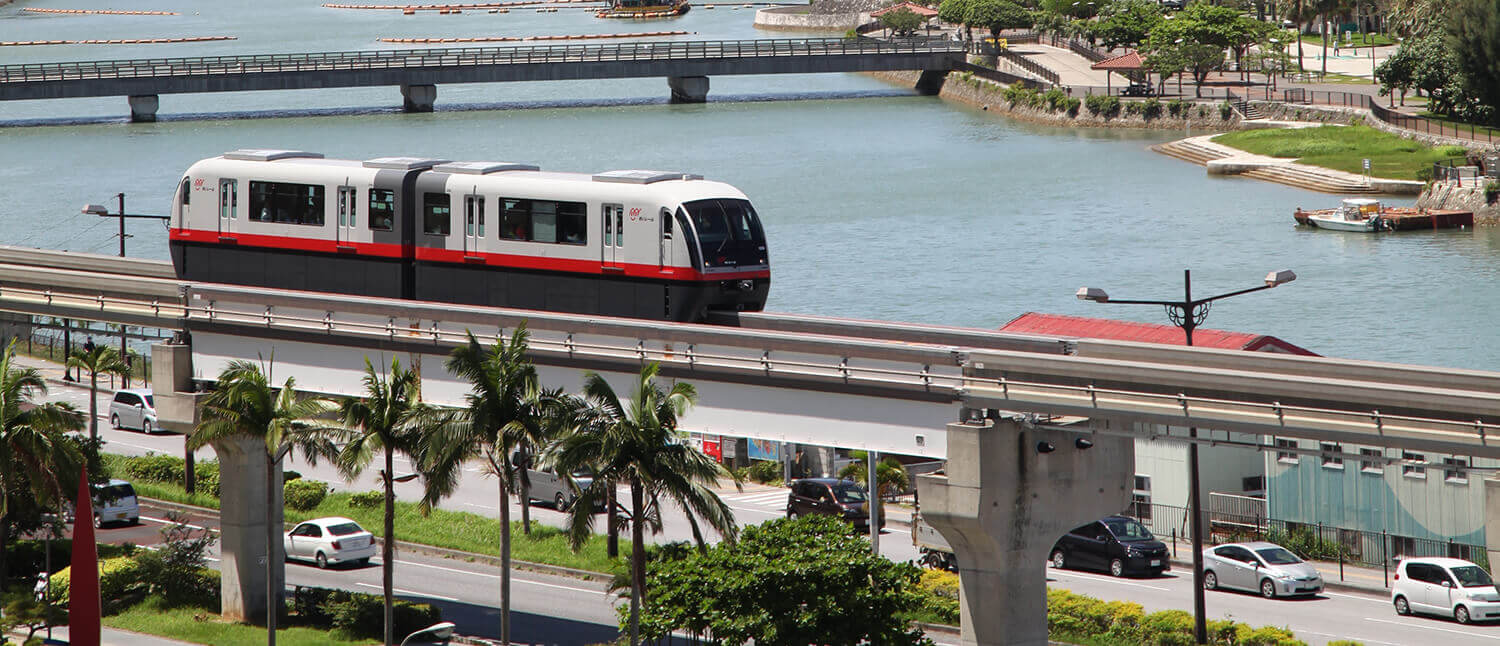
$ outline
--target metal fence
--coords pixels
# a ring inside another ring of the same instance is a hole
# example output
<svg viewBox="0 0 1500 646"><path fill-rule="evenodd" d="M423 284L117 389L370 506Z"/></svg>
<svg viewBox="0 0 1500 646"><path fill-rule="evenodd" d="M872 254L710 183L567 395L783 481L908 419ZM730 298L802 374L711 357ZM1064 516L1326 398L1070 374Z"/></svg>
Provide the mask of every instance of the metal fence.
<svg viewBox="0 0 1500 646"><path fill-rule="evenodd" d="M1253 540L1273 540L1305 559L1334 562L1344 565L1386 569L1401 557L1438 556L1467 559L1489 568L1485 546L1454 541L1406 536L1380 531L1353 529L1270 518L1250 504L1240 509L1211 500L1204 518L1209 531L1203 538L1206 544ZM1191 535L1190 513L1183 507L1134 501L1127 510L1127 514L1138 519L1160 538L1190 540Z"/></svg>
<svg viewBox="0 0 1500 646"><path fill-rule="evenodd" d="M1296 88L1283 91L1283 102L1295 104L1344 106L1368 110L1379 120L1397 127L1427 134L1477 141L1493 142L1496 137L1495 129L1471 124L1453 124L1402 113L1380 104L1376 97L1366 94L1336 91L1319 91Z"/></svg>
<svg viewBox="0 0 1500 646"><path fill-rule="evenodd" d="M993 48L997 58L1007 61L1014 65L1047 81L1053 85L1059 85L1059 77L1058 73L1018 53L1005 48Z"/></svg>

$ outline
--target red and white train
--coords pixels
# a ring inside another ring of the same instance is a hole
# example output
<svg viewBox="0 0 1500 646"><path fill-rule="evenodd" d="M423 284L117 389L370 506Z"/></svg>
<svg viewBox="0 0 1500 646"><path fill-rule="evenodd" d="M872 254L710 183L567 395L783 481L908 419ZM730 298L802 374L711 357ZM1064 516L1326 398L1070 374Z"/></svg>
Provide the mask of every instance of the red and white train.
<svg viewBox="0 0 1500 646"><path fill-rule="evenodd" d="M761 311L771 283L766 243L760 220L747 198L733 186L682 173L630 170L594 174L547 172L526 164L390 157L362 161L326 159L320 154L285 150L241 150L193 163L181 181L171 214L170 247L176 273L182 279L326 292L677 321L698 321L710 310Z"/></svg>

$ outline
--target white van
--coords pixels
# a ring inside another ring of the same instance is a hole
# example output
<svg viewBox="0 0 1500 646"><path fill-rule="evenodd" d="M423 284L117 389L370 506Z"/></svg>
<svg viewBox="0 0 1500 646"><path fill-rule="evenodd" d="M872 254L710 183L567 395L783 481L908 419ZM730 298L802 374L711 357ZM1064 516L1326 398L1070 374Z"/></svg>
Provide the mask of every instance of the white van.
<svg viewBox="0 0 1500 646"><path fill-rule="evenodd" d="M1423 557L1404 559L1399 563L1391 588L1391 598L1397 613L1403 615L1418 613L1450 617L1460 624L1500 618L1500 594L1488 573L1472 562L1454 558Z"/></svg>
<svg viewBox="0 0 1500 646"><path fill-rule="evenodd" d="M150 389L124 389L117 391L109 406L109 418L112 429L135 429L150 435L157 427L157 415L154 405L154 398Z"/></svg>
<svg viewBox="0 0 1500 646"><path fill-rule="evenodd" d="M128 481L112 479L106 483L92 485L93 525L98 528L108 524L121 523L132 525L139 525L139 508L136 493ZM66 510L67 522L75 521L75 511L70 503Z"/></svg>

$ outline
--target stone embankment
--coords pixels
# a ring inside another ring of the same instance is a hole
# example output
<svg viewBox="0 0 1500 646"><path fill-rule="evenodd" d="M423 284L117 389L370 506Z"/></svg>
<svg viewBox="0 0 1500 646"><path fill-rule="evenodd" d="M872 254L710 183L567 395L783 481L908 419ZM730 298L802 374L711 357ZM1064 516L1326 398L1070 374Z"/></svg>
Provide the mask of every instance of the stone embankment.
<svg viewBox="0 0 1500 646"><path fill-rule="evenodd" d="M868 12L855 11L836 13L812 13L807 6L780 6L756 10L753 25L757 29L791 31L833 31L842 32L855 28L872 20Z"/></svg>
<svg viewBox="0 0 1500 646"><path fill-rule="evenodd" d="M1484 183L1465 180L1461 186L1455 181L1438 181L1430 183L1418 198L1416 204L1417 208L1469 210L1473 212L1475 226L1494 226L1500 223L1500 202L1491 202L1487 196Z"/></svg>

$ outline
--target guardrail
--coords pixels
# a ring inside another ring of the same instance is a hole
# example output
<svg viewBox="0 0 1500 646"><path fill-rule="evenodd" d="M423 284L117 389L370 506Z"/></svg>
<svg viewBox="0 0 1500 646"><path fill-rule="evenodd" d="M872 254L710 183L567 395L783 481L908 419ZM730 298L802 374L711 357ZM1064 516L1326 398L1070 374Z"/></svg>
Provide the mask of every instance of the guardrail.
<svg viewBox="0 0 1500 646"><path fill-rule="evenodd" d="M804 56L934 53L963 53L963 44L939 39L881 40L862 38L825 38L817 39L771 39L597 44L361 51L70 62L0 65L0 83L96 79L139 78L192 75L214 75L335 70L352 70L607 61L651 61Z"/></svg>
<svg viewBox="0 0 1500 646"><path fill-rule="evenodd" d="M997 47L993 49L999 59L1003 59L1032 74L1037 76L1053 85L1059 85L1059 77L1058 73L1020 54L1005 48Z"/></svg>

